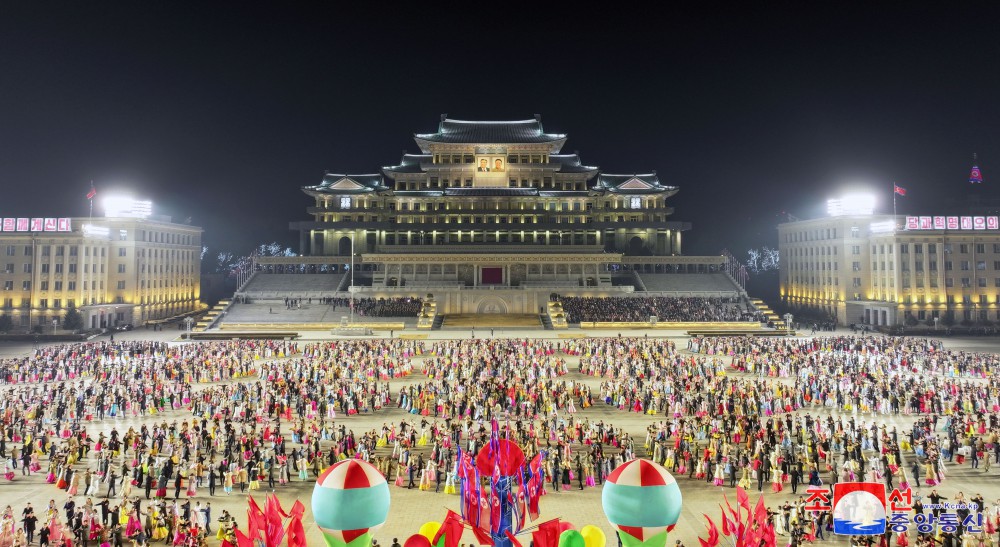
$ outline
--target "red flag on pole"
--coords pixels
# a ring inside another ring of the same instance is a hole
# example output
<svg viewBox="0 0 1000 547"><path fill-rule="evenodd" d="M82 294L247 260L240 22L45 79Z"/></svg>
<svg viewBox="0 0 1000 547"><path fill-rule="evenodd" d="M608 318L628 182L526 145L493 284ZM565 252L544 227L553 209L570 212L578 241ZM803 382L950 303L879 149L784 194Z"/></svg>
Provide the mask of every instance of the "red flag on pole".
<svg viewBox="0 0 1000 547"><path fill-rule="evenodd" d="M907 192L908 191L904 188L897 185L894 185L894 193L899 195L902 196L906 196Z"/></svg>
<svg viewBox="0 0 1000 547"><path fill-rule="evenodd" d="M92 186L90 190L86 195L86 199L90 200L94 198L95 197L97 193L93 184L92 182Z"/></svg>

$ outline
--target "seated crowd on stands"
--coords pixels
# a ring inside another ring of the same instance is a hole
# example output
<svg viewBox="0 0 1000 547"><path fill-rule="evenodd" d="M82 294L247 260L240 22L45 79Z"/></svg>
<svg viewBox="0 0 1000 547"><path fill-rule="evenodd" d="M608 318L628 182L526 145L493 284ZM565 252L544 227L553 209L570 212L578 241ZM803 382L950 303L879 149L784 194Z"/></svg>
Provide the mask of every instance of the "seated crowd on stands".
<svg viewBox="0 0 1000 547"><path fill-rule="evenodd" d="M659 321L763 321L763 314L734 298L670 297L574 297L563 296L559 298L570 323L576 323L594 321L616 321L620 322L641 321L648 321L651 316L656 316Z"/></svg>
<svg viewBox="0 0 1000 547"><path fill-rule="evenodd" d="M354 298L354 310L358 315L371 317L416 317L422 307L422 299L410 297L399 297L395 298ZM351 299L339 297L327 299L335 308L340 307L350 308Z"/></svg>

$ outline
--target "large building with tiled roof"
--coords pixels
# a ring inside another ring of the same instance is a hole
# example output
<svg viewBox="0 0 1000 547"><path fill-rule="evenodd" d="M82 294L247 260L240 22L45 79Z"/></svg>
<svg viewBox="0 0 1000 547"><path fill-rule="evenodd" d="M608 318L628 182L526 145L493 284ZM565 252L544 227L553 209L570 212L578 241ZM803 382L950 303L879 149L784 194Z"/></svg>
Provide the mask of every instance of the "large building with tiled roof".
<svg viewBox="0 0 1000 547"><path fill-rule="evenodd" d="M514 288L543 287L612 289L614 275L627 265L659 273L716 270L720 257L681 257L682 234L691 224L672 220L673 208L668 201L680 189L662 181L655 171L615 175L583 162L578 153L563 153L567 134L546 132L539 117L515 121L469 121L452 119L442 115L436 132L413 134L419 153L404 153L398 164L382 167L378 174L326 174L319 184L301 188L314 201L308 212L313 219L290 224L300 235L300 253L315 265L327 262L334 268L353 252L363 284L373 289L411 287Z"/></svg>

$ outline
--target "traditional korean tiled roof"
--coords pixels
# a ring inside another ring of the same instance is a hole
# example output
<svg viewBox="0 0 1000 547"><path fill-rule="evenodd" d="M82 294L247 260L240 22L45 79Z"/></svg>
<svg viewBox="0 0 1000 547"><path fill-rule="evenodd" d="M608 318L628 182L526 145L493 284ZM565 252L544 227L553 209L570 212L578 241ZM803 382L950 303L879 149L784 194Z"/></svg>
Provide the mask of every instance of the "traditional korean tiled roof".
<svg viewBox="0 0 1000 547"><path fill-rule="evenodd" d="M552 134L544 132L540 119L535 119L511 121L478 121L460 120L445 118L440 122L438 132L423 134L414 134L415 138L426 141L439 143L478 144L545 143L560 141L566 138L566 134Z"/></svg>
<svg viewBox="0 0 1000 547"><path fill-rule="evenodd" d="M387 166L382 169L387 175L391 177L393 173L424 173L421 163L431 163L433 156L426 154L404 154L399 165L393 166Z"/></svg>
<svg viewBox="0 0 1000 547"><path fill-rule="evenodd" d="M596 166L590 166L582 165L580 158L577 154L552 154L548 157L550 162L560 164L560 168L558 172L563 173L579 173L596 172L599 168Z"/></svg>
<svg viewBox="0 0 1000 547"><path fill-rule="evenodd" d="M319 185L311 186L306 186L302 188L306 193L315 192L333 194L352 194L372 192L380 190L387 189L383 183L383 178L381 174L333 174L329 173L324 176L322 181Z"/></svg>
<svg viewBox="0 0 1000 547"><path fill-rule="evenodd" d="M666 186L661 184L655 172L647 174L611 174L603 173L598 176L594 189L605 191L609 193L642 195L643 194L665 194L669 196L677 193L679 188L672 186Z"/></svg>

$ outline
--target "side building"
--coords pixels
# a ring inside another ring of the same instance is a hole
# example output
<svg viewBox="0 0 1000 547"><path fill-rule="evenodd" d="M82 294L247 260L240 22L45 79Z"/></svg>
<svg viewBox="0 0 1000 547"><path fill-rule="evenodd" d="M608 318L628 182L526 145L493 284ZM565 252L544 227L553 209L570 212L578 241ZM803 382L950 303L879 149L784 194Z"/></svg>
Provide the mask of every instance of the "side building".
<svg viewBox="0 0 1000 547"><path fill-rule="evenodd" d="M921 323L931 326L953 324L988 324L1000 320L1000 224L996 216L936 216L910 217L887 215L848 214L779 224L780 280L780 298L790 310L826 314L835 318L838 324L899 325Z"/></svg>
<svg viewBox="0 0 1000 547"><path fill-rule="evenodd" d="M172 222L169 217L151 215L145 218L119 217L36 219L3 218L0 233L0 314L10 316L15 332L40 328L47 330L61 323L68 309L76 308L83 317L85 328L91 329L143 324L167 319L203 309L200 298L201 228Z"/></svg>

